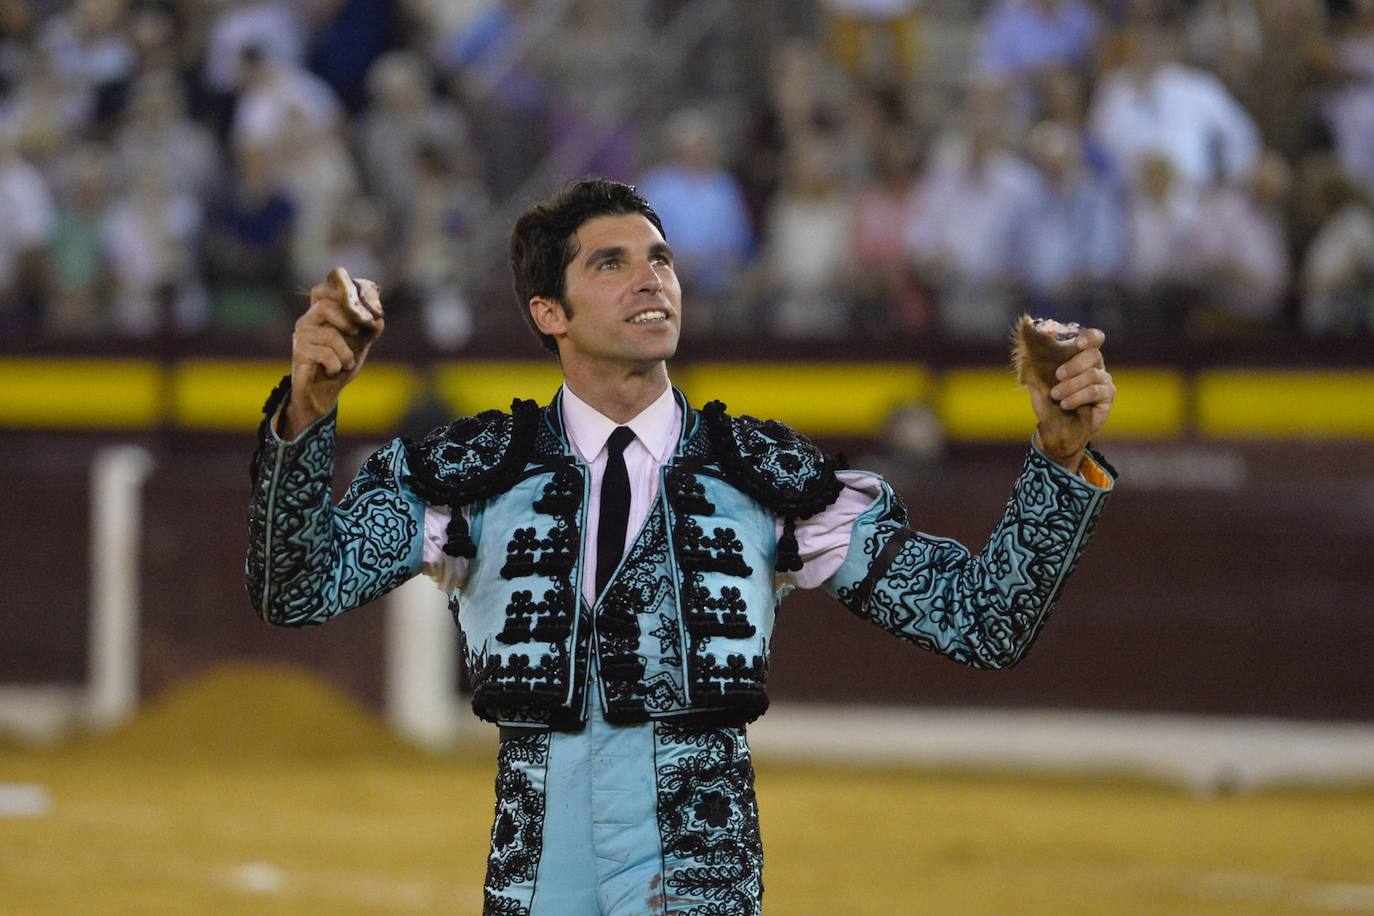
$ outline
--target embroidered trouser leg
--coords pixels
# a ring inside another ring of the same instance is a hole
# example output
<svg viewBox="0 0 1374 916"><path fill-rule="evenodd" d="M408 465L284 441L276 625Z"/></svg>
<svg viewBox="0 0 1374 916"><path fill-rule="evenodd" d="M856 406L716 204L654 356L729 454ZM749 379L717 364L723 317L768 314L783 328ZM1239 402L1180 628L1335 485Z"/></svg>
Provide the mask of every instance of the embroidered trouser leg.
<svg viewBox="0 0 1374 916"><path fill-rule="evenodd" d="M719 916L760 913L762 857L751 766L744 729L683 726L660 722L623 726L608 724L595 709L585 730L577 733L534 734L502 740L498 763L497 804L486 886L486 913L570 916L636 916L674 913Z"/></svg>

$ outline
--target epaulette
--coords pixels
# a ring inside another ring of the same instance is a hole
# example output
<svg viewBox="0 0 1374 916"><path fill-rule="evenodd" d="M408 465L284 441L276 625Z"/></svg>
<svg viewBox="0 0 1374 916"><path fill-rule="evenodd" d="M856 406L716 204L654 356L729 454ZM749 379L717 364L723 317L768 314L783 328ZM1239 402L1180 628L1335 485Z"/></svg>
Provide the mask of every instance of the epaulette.
<svg viewBox="0 0 1374 916"><path fill-rule="evenodd" d="M462 512L464 507L507 491L515 484L533 452L539 409L535 401L515 399L509 412L493 409L455 420L434 430L419 442L404 440L410 473L407 482L420 498L431 505L449 507L450 519L444 551L452 556L472 558L476 554Z"/></svg>
<svg viewBox="0 0 1374 916"><path fill-rule="evenodd" d="M811 516L832 504L844 487L835 472L845 468L844 460L829 455L787 425L774 420L759 420L749 416L731 417L721 401L712 401L702 408L701 413L711 440L712 452L724 476L732 485L784 519L784 532L779 541L776 568L781 571L794 571L802 568L795 538L795 521Z"/></svg>

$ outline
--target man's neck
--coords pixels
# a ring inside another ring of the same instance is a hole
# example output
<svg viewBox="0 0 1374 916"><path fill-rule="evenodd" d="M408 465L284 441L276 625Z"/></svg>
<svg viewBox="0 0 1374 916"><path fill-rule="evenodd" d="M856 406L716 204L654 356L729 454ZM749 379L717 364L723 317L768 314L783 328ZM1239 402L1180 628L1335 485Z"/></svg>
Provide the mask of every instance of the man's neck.
<svg viewBox="0 0 1374 916"><path fill-rule="evenodd" d="M666 364L660 361L641 371L627 370L622 367L602 370L586 366L564 365L565 384L577 397L611 420L623 424L634 418L657 399L668 386Z"/></svg>

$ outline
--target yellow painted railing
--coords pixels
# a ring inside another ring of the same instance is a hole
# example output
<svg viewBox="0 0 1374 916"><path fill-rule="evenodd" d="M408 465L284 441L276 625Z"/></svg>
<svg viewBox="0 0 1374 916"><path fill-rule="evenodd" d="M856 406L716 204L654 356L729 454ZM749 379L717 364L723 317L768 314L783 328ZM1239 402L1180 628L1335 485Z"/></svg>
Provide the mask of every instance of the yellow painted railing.
<svg viewBox="0 0 1374 916"><path fill-rule="evenodd" d="M780 418L809 435L848 437L878 436L893 409L906 405L929 405L939 415L951 439L970 441L1019 441L1027 436L1034 420L1025 394L1004 369L954 369L938 372L917 363L693 363L673 368L673 378L696 404L720 398L733 413ZM0 358L0 429L147 430L164 423L198 431L245 431L257 425L263 400L287 369L285 362L195 359L164 368L150 359ZM1213 439L1374 438L1374 371L1210 370L1193 375L1166 368L1124 368L1113 371L1120 393L1107 431L1112 439L1165 439L1191 434ZM339 417L343 433L386 435L393 431L410 404L427 388L457 415L508 406L515 396L546 400L557 388L561 375L552 360L447 363L426 372L398 363L374 362L345 393Z"/></svg>

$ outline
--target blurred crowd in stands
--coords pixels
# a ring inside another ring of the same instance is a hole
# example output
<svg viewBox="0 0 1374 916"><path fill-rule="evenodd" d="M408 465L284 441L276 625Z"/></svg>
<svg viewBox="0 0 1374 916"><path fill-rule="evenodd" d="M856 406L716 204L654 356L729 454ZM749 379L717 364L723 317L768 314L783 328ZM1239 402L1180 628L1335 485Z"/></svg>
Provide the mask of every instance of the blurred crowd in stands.
<svg viewBox="0 0 1374 916"><path fill-rule="evenodd" d="M638 183L662 216L687 292L691 335L999 340L1018 311L1095 323L1117 334L1211 340L1298 332L1311 338L1370 336L1374 312L1374 0L421 0L0 0L0 341L180 337L283 340L308 288L338 262L381 283L387 304L430 349L449 352L487 335L523 334L503 266L505 233L522 207L575 175L596 172Z"/></svg>

